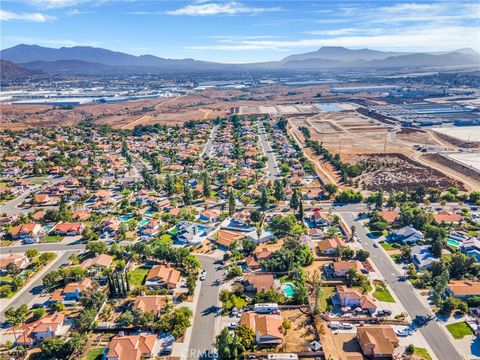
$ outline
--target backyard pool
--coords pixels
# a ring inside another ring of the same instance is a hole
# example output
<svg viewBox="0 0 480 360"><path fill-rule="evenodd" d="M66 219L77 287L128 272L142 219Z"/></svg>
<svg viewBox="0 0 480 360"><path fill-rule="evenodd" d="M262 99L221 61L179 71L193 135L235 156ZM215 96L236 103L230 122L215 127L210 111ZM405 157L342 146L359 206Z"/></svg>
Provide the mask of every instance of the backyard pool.
<svg viewBox="0 0 480 360"><path fill-rule="evenodd" d="M155 211L150 210L146 210L144 214L147 216L153 216L155 213Z"/></svg>
<svg viewBox="0 0 480 360"><path fill-rule="evenodd" d="M141 227L143 226L149 222L149 219L143 219L139 222L139 226Z"/></svg>
<svg viewBox="0 0 480 360"><path fill-rule="evenodd" d="M285 283L282 288L282 290L285 296L291 298L289 297L293 297L295 293L295 286L291 283Z"/></svg>
<svg viewBox="0 0 480 360"><path fill-rule="evenodd" d="M53 227L53 225L44 225L43 227L43 231L46 232L52 229Z"/></svg>
<svg viewBox="0 0 480 360"><path fill-rule="evenodd" d="M128 221L132 218L133 218L134 215L133 214L129 214L127 215L122 215L118 217L118 219L119 221L124 222Z"/></svg>
<svg viewBox="0 0 480 360"><path fill-rule="evenodd" d="M457 247L459 247L462 243L462 242L455 240L451 239L447 239L447 243L452 246Z"/></svg>

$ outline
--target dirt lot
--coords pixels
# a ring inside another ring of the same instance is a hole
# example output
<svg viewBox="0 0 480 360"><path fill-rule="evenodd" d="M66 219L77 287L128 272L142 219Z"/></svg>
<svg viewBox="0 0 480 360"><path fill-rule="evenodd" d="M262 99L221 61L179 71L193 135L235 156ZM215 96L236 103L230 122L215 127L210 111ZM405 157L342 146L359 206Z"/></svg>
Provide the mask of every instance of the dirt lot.
<svg viewBox="0 0 480 360"><path fill-rule="evenodd" d="M349 356L361 354L361 349L356 338L356 333L338 333L334 334L325 326L326 330L324 335L321 336L322 344L326 355L336 360L347 360Z"/></svg>
<svg viewBox="0 0 480 360"><path fill-rule="evenodd" d="M359 113L356 109L351 111L323 112L310 117L289 117L289 130L295 139L301 143L305 140L303 135L297 128L304 126L310 128L311 138L320 142L333 154L340 154L342 161L352 163L367 157L373 160L372 154L381 157L389 154L397 158L393 166L382 170L362 175L360 182L364 190L375 190L381 186L385 189L399 189L406 187L413 188L420 185L437 185L443 188L456 184L462 184L465 189L469 191L479 187L477 181L458 169L440 165L422 153L413 149L413 145L432 146L442 149L455 150L455 145L441 138L437 134L425 129L408 129L393 125L386 124ZM305 148L305 153L315 165L318 173L323 182L341 184L341 189L345 187L340 181L338 172L331 165L312 153L311 149Z"/></svg>
<svg viewBox="0 0 480 360"><path fill-rule="evenodd" d="M313 97L320 92L325 93L327 87L317 86L295 88L277 85L270 85L245 90L231 89L208 89L187 95L165 99L158 99L109 104L102 104L78 106L72 109L62 110L49 105L2 105L2 111L0 115L0 130L7 129L14 129L18 130L27 127L52 126L70 125L90 116L99 123L108 124L117 128L131 128L139 124L158 123L175 125L193 119L212 119L218 116L226 116L232 107L255 105L265 105L281 103L318 102L320 99ZM338 96L327 96L332 101L337 100Z"/></svg>
<svg viewBox="0 0 480 360"><path fill-rule="evenodd" d="M460 183L450 178L438 171L420 164L401 154L373 154L369 155L364 155L357 157L356 162L364 165L367 169L358 179L360 187L366 190L375 191L380 188L386 191L400 191L406 188L413 190L421 186L427 187L434 187L445 190L451 186L461 187Z"/></svg>
<svg viewBox="0 0 480 360"><path fill-rule="evenodd" d="M294 352L309 351L309 343L316 339L313 333L313 326L308 315L304 314L300 309L294 309L290 310L281 310L282 321L289 320L291 324L291 329L286 332L283 352Z"/></svg>

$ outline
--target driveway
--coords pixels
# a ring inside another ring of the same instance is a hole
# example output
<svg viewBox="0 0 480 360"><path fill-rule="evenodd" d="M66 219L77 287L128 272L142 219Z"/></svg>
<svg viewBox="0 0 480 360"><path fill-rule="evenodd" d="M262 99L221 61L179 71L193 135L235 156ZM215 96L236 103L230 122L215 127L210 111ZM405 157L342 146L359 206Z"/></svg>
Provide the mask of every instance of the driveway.
<svg viewBox="0 0 480 360"><path fill-rule="evenodd" d="M419 315L427 315L432 313L431 309L426 307L422 301L418 298L416 293L411 284L407 281L398 281L398 278L403 275L396 269L388 255L380 247L376 248L373 245L374 241L367 236L367 231L361 222L355 221L356 213L344 213L342 215L348 226L355 225L357 234L362 240L362 245L371 255L371 259L397 297L403 305L412 319ZM437 322L433 320L419 330L423 335L438 359L459 360L463 358L454 346L445 332Z"/></svg>

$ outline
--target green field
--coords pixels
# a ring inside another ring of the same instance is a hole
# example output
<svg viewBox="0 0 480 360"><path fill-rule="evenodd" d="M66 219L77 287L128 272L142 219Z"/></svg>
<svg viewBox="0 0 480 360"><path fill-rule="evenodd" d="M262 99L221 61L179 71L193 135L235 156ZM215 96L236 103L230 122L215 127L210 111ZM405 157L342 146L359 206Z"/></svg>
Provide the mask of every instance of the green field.
<svg viewBox="0 0 480 360"><path fill-rule="evenodd" d="M383 287L384 286L377 285L375 288L375 293L374 291L373 296L376 300L385 302L394 303L395 303L395 300L390 293L387 288Z"/></svg>
<svg viewBox="0 0 480 360"><path fill-rule="evenodd" d="M104 348L92 348L88 353L86 359L87 360L101 360L104 350Z"/></svg>
<svg viewBox="0 0 480 360"><path fill-rule="evenodd" d="M149 271L149 269L144 267L139 267L134 270L129 272L129 274L130 284L134 286L138 286L142 285L144 280L146 276Z"/></svg>
<svg viewBox="0 0 480 360"><path fill-rule="evenodd" d="M455 323L447 325L446 327L455 339L462 339L466 336L469 335L473 335L473 331L471 329L467 324L467 323L462 321L462 322Z"/></svg>

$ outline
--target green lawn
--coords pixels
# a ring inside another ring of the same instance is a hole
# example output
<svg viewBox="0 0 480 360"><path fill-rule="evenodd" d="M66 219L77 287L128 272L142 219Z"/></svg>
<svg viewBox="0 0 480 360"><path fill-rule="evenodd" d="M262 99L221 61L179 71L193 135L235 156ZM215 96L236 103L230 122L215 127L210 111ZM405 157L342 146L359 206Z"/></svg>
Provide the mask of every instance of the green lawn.
<svg viewBox="0 0 480 360"><path fill-rule="evenodd" d="M395 300L390 293L387 288L383 287L384 286L377 285L373 294L373 296L376 300L386 302L395 303Z"/></svg>
<svg viewBox="0 0 480 360"><path fill-rule="evenodd" d="M86 359L87 360L100 360L102 359L102 355L104 351L104 348L92 348L88 353Z"/></svg>
<svg viewBox="0 0 480 360"><path fill-rule="evenodd" d="M469 335L473 335L473 331L471 329L467 324L467 323L462 321L462 322L455 323L447 325L446 327L455 339L462 339L466 336Z"/></svg>
<svg viewBox="0 0 480 360"><path fill-rule="evenodd" d="M232 295L230 299L225 303L225 308L229 308L228 309L235 307L236 308L245 308L247 304L246 300L242 298L235 295Z"/></svg>
<svg viewBox="0 0 480 360"><path fill-rule="evenodd" d="M13 280L11 276L9 275L1 277L0 278L0 283L6 282L9 283Z"/></svg>
<svg viewBox="0 0 480 360"><path fill-rule="evenodd" d="M384 242L380 242L380 244L382 247L383 248L386 250L390 250L395 249L391 244Z"/></svg>
<svg viewBox="0 0 480 360"><path fill-rule="evenodd" d="M130 285L137 286L143 285L142 284L149 270L148 268L143 267L139 267L134 270L129 272Z"/></svg>
<svg viewBox="0 0 480 360"><path fill-rule="evenodd" d="M421 357L422 358L426 360L432 360L431 356L425 348L414 347L414 354Z"/></svg>
<svg viewBox="0 0 480 360"><path fill-rule="evenodd" d="M6 247L10 246L13 242L9 240L1 240L0 242L0 246L4 246Z"/></svg>
<svg viewBox="0 0 480 360"><path fill-rule="evenodd" d="M63 240L63 236L57 235L46 235L44 238L44 242L49 243L54 243L59 242Z"/></svg>
<svg viewBox="0 0 480 360"><path fill-rule="evenodd" d="M321 297L320 302L321 300L321 306L323 311L325 311L327 309L327 305L328 305L327 301L335 292L335 287L331 286L323 286L322 288Z"/></svg>

